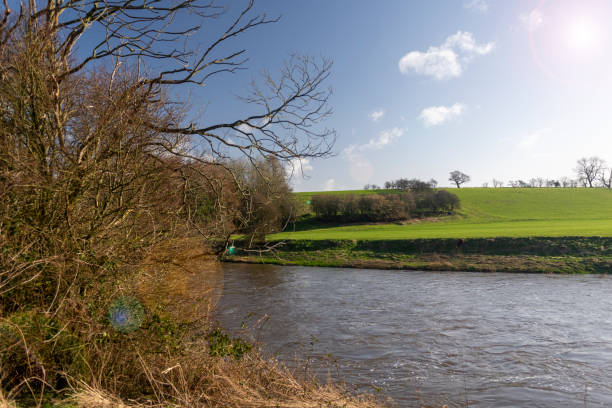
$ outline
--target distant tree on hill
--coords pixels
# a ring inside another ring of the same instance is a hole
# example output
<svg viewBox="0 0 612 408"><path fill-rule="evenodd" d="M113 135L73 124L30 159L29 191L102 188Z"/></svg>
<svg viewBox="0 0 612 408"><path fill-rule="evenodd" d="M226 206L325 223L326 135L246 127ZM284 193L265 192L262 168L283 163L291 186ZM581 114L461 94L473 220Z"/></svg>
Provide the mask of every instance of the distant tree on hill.
<svg viewBox="0 0 612 408"><path fill-rule="evenodd" d="M494 188L498 188L503 187L503 181L499 180L496 180L495 177L492 181L493 185Z"/></svg>
<svg viewBox="0 0 612 408"><path fill-rule="evenodd" d="M398 189L402 190L406 190L410 189L410 180L403 178L401 178L395 181L395 188Z"/></svg>
<svg viewBox="0 0 612 408"><path fill-rule="evenodd" d="M546 182L542 177L537 177L539 178L532 178L530 181L531 186L534 187L544 187L544 186Z"/></svg>
<svg viewBox="0 0 612 408"><path fill-rule="evenodd" d="M428 183L431 187L431 188L435 189L436 188L438 183L436 179L431 178L428 182Z"/></svg>
<svg viewBox="0 0 612 408"><path fill-rule="evenodd" d="M573 179L569 179L568 177L563 177L559 179L560 186L563 187L577 187L578 183L577 181Z"/></svg>
<svg viewBox="0 0 612 408"><path fill-rule="evenodd" d="M597 181L601 175L605 167L605 161L598 157L594 156L587 158L582 158L577 161L577 165L575 169L575 172L578 177L579 182L581 182L584 187L593 187L593 183Z"/></svg>
<svg viewBox="0 0 612 408"><path fill-rule="evenodd" d="M451 181L456 184L457 188L460 188L462 184L463 184L470 181L470 176L457 170L450 172L449 182L450 181Z"/></svg>
<svg viewBox="0 0 612 408"><path fill-rule="evenodd" d="M606 169L602 169L599 180L601 182L602 186L609 189L612 188L612 168L604 168Z"/></svg>

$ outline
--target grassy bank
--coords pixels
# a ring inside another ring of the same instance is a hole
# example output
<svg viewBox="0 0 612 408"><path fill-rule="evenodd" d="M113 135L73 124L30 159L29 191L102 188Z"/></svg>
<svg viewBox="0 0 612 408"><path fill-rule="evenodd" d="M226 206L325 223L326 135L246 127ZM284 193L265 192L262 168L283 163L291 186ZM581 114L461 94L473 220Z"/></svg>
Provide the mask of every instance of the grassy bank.
<svg viewBox="0 0 612 408"><path fill-rule="evenodd" d="M231 262L266 263L270 264L361 268L450 271L522 272L535 273L612 273L612 238L600 237L535 237L533 238L511 238L444 239L384 240L289 240L273 251L259 253L246 251L237 243L238 250L236 255L226 256L225 260Z"/></svg>
<svg viewBox="0 0 612 408"><path fill-rule="evenodd" d="M455 216L429 220L414 220L410 222L390 224L334 225L317 224L307 220L283 233L271 235L270 240L323 240L327 239L372 240L439 238L478 238L523 237L612 236L612 191L607 189L565 188L464 188L451 190L461 199L461 208ZM317 193L296 193L305 214L309 214L308 199ZM371 191L352 191L351 193L371 194ZM347 192L326 192L326 194L343 194Z"/></svg>

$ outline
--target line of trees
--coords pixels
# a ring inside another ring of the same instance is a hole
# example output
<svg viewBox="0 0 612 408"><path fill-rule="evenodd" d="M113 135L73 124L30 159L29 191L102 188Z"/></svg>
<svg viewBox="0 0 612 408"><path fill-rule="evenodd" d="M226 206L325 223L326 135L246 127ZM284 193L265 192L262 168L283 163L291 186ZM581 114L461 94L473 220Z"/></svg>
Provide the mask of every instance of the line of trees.
<svg viewBox="0 0 612 408"><path fill-rule="evenodd" d="M417 193L410 192L379 194L349 194L345 195L331 194L314 195L311 199L312 210L320 220L330 221L355 222L362 221L376 222L406 220L416 216L433 216L451 214L460 206L459 197L445 190L430 190Z"/></svg>
<svg viewBox="0 0 612 408"><path fill-rule="evenodd" d="M551 179L540 177L535 177L528 180L517 179L507 181L506 186L514 188L558 188L562 187L567 188L575 188L580 187L589 188L600 187L612 189L612 166L608 166L606 161L596 156L579 158L574 169L575 178L563 177L556 179ZM433 178L426 182L415 178L410 179L406 178L400 178L400 179L388 181L384 183L384 188L387 189L407 191L423 191L436 188L438 183ZM472 180L470 176L460 171L456 170L449 173L449 180L458 188ZM483 183L481 187L488 188L488 187L499 188L504 187L504 181L493 178L491 183L487 182ZM363 188L367 190L376 190L381 188L378 185L368 184Z"/></svg>
<svg viewBox="0 0 612 408"><path fill-rule="evenodd" d="M437 188L438 181L432 178L428 181L424 181L416 178L398 178L400 179L388 181L384 183L384 188L387 189L408 191L419 192ZM460 171L456 170L449 173L449 181L452 181L458 189L461 185L470 181L470 176ZM378 187L374 185L366 185L364 189L377 189Z"/></svg>
<svg viewBox="0 0 612 408"><path fill-rule="evenodd" d="M574 170L575 178L563 177L556 179L551 179L540 177L532 178L528 180L517 179L508 181L506 186L514 188L579 188L577 187L590 188L600 187L607 188L612 188L612 167L608 167L604 160L596 156L584 157L577 160ZM504 186L504 182L493 178L491 185L487 182L482 185L484 187L490 187L499 188Z"/></svg>
<svg viewBox="0 0 612 408"><path fill-rule="evenodd" d="M546 187L548 188L573 187L571 188L580 186L578 180L565 177L558 179L548 179L540 177L536 178L532 178L526 181L520 179L516 180L509 180L507 186L515 188L541 188Z"/></svg>
<svg viewBox="0 0 612 408"><path fill-rule="evenodd" d="M409 179L405 178L400 178L400 179L388 181L384 183L385 190L386 189L409 191L417 192L426 191L437 187L438 182L433 178L426 182L416 178Z"/></svg>

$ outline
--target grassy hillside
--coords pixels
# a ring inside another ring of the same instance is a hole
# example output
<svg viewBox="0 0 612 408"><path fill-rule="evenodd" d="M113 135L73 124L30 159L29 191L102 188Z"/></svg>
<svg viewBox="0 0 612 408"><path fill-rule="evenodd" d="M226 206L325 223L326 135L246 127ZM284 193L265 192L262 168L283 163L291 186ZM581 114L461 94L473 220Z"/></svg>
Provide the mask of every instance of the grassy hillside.
<svg viewBox="0 0 612 408"><path fill-rule="evenodd" d="M460 197L462 205L458 215L434 221L417 222L406 225L390 224L368 225L356 225L311 229L272 235L270 239L372 239L461 238L552 236L612 236L612 191L604 189L529 188L523 189L503 188L499 189L471 188L450 190ZM296 193L304 205L311 196L320 193ZM328 192L325 194L372 193L368 191L359 190L348 192Z"/></svg>

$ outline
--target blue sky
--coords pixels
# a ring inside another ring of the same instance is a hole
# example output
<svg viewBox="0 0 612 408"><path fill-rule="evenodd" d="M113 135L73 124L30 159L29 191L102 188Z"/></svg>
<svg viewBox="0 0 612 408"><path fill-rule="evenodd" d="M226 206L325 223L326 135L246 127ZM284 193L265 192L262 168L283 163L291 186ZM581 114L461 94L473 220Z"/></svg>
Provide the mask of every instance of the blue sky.
<svg viewBox="0 0 612 408"><path fill-rule="evenodd" d="M205 118L236 118L245 108L235 102L234 94L241 94L259 69L268 69L274 72L289 53L296 52L329 57L335 62L330 83L334 90L331 104L335 112L325 125L338 131L335 157L304 163L306 178L294 177L293 184L296 191L361 188L366 183L380 184L401 177L435 178L443 186L449 186L448 173L453 170L463 171L472 177L471 186L480 186L494 178L505 181L519 179L572 177L576 160L584 156L598 155L612 164L612 68L610 32L606 26L612 17L612 3L601 0L532 1L464 0L447 1L265 0L257 4L257 11L281 17L280 22L259 28L245 35L235 45L247 48L250 70L234 76L220 77L192 95L191 103Z"/></svg>

